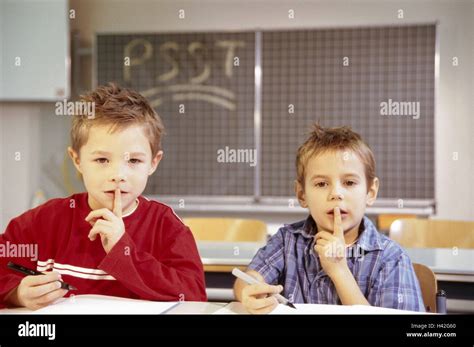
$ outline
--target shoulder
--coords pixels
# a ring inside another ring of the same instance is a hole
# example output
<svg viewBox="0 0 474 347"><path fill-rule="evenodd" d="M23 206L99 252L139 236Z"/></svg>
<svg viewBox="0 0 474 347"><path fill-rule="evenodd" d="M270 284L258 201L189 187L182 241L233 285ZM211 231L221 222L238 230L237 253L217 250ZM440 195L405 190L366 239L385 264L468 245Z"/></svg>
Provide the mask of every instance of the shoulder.
<svg viewBox="0 0 474 347"><path fill-rule="evenodd" d="M305 240L307 239L312 240L312 235L306 231L307 220L302 220L297 222L286 224L279 228L277 232L269 238L267 245L272 245L274 246L279 245L283 247L296 244L300 240Z"/></svg>
<svg viewBox="0 0 474 347"><path fill-rule="evenodd" d="M381 242L383 249L383 260L388 261L392 261L396 262L403 259L408 256L402 247L396 242L388 237L384 235L380 234Z"/></svg>
<svg viewBox="0 0 474 347"><path fill-rule="evenodd" d="M42 204L23 213L14 219L46 217L53 218L59 214L64 215L64 210L71 210L77 206L77 202L82 198L82 194L75 194L65 198L54 198L49 200Z"/></svg>
<svg viewBox="0 0 474 347"><path fill-rule="evenodd" d="M394 265L401 261L410 261L408 256L402 247L397 243L385 235L379 232L370 220L366 216L364 219L365 229L358 244L366 251L373 254L376 258L378 263L382 263L382 267L388 264Z"/></svg>
<svg viewBox="0 0 474 347"><path fill-rule="evenodd" d="M167 227L171 226L180 229L189 229L184 223L182 219L177 215L172 207L166 204L156 200L152 200L142 196L140 198L147 208L146 213L149 214L151 213L158 217L161 221L167 225Z"/></svg>
<svg viewBox="0 0 474 347"><path fill-rule="evenodd" d="M380 255L380 265L382 269L386 272L390 272L396 268L403 268L407 270L411 268L412 264L410 259L408 255L405 251L399 244L392 240L388 237L384 235L380 234L382 249Z"/></svg>

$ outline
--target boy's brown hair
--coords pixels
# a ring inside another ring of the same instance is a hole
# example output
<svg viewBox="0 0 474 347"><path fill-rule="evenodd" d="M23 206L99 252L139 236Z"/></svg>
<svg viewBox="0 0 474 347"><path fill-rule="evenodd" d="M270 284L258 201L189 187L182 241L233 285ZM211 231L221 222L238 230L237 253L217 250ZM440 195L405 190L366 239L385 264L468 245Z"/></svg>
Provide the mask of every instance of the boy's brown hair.
<svg viewBox="0 0 474 347"><path fill-rule="evenodd" d="M145 134L149 141L153 158L161 149L161 139L164 134L164 127L161 119L144 97L135 91L121 87L113 83L107 85L99 86L88 94L80 96L81 102L95 103L94 115L91 119L90 115L75 115L73 118L71 132L71 145L75 152L79 155L80 148L87 143L90 128L94 125L112 125L110 130L113 134L116 130L121 130L132 125L141 125Z"/></svg>
<svg viewBox="0 0 474 347"><path fill-rule="evenodd" d="M297 152L296 162L297 180L304 189L305 175L305 168L310 158L329 150L346 150L354 152L364 164L367 187L368 190L371 185L375 177L375 161L373 153L369 146L363 141L360 135L352 130L351 127L345 126L341 127L325 128L316 123L312 127L312 131L307 139L299 148Z"/></svg>

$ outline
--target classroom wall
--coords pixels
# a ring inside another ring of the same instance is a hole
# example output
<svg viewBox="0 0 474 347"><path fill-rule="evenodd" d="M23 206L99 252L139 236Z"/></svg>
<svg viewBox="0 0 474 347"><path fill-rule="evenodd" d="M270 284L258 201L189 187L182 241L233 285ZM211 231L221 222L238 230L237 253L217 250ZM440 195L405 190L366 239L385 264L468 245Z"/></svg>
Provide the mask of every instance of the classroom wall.
<svg viewBox="0 0 474 347"><path fill-rule="evenodd" d="M80 31L82 46L90 46L94 32L132 32L238 30L306 28L426 23L439 22L439 35L440 69L436 120L435 124L436 146L435 152L437 209L436 218L468 220L474 220L474 138L473 133L474 127L472 113L474 109L474 70L472 66L474 59L474 3L470 1L357 1L287 1L265 0L218 1L70 0L70 7L76 11L76 18L71 21L71 29ZM67 144L68 120L52 117L53 104L43 103L0 103L2 114L0 122L0 141L2 150L0 203L3 213L0 222L2 231L9 219L28 208L35 190L41 187L55 197L59 191L52 182L42 175L35 177L30 173L39 172L41 162L38 158L47 159L48 152ZM15 148L24 148L28 160L20 164L11 165L11 161L5 159L5 150ZM274 223L272 228L284 220L288 221L286 215L276 219L269 215L251 215ZM186 18L182 20L177 18L178 9L185 9ZM454 55L459 58L459 66L453 67L450 61ZM294 9L296 20L288 19L288 9ZM401 20L397 18L397 9L403 9L405 18ZM82 82L86 84L90 83L89 76L83 75ZM458 152L458 161L453 160L453 152ZM90 67L87 61L81 66Z"/></svg>
<svg viewBox="0 0 474 347"><path fill-rule="evenodd" d="M41 149L40 134L39 134L42 111L49 103L5 103L0 103L0 145L1 150L0 171L1 175L0 194L0 214L2 231L12 217L21 213L29 208L32 194L39 181L38 168L40 164L38 159Z"/></svg>

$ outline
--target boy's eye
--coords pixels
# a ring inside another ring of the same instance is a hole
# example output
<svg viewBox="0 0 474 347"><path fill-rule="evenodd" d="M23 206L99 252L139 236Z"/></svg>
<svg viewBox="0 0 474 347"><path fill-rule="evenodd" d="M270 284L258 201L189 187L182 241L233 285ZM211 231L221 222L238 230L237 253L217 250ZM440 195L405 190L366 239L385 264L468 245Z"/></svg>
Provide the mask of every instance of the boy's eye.
<svg viewBox="0 0 474 347"><path fill-rule="evenodd" d="M137 164L143 162L139 159L130 159L129 162L133 164Z"/></svg>
<svg viewBox="0 0 474 347"><path fill-rule="evenodd" d="M106 163L108 160L109 159L103 158L99 158L95 159L95 162L102 164Z"/></svg>
<svg viewBox="0 0 474 347"><path fill-rule="evenodd" d="M325 187L326 183L327 182L318 182L314 185L317 187L321 187L321 188Z"/></svg>
<svg viewBox="0 0 474 347"><path fill-rule="evenodd" d="M347 181L346 184L350 186L352 186L356 184L356 182L354 181Z"/></svg>

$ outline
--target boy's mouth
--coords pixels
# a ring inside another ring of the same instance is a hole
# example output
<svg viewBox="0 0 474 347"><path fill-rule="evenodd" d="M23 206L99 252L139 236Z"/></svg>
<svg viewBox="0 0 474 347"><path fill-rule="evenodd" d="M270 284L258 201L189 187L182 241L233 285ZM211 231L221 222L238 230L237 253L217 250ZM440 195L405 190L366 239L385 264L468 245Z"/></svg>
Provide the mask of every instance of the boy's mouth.
<svg viewBox="0 0 474 347"><path fill-rule="evenodd" d="M105 191L104 193L108 195L114 196L115 194L115 190L111 190L109 191ZM121 195L126 194L129 192L121 191L123 190L120 191Z"/></svg>
<svg viewBox="0 0 474 347"><path fill-rule="evenodd" d="M348 215L348 211L344 209L340 208L341 217L347 216ZM327 215L334 216L334 208L327 211Z"/></svg>

